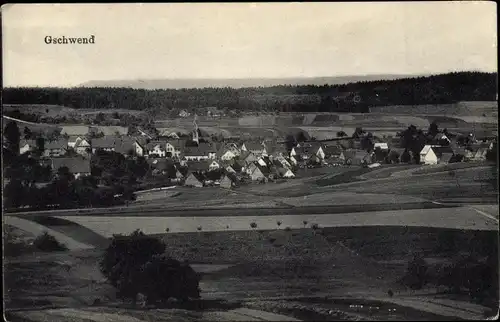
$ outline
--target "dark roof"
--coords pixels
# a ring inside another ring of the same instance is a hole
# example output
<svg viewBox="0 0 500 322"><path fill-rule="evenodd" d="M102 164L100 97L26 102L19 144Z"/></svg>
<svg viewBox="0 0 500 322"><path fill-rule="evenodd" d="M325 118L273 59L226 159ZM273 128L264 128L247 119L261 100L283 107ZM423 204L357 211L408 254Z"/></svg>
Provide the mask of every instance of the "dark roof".
<svg viewBox="0 0 500 322"><path fill-rule="evenodd" d="M268 176L270 173L270 169L268 167L262 166L256 162L255 163L256 167L261 171L264 176Z"/></svg>
<svg viewBox="0 0 500 322"><path fill-rule="evenodd" d="M193 172L196 171L204 171L208 170L210 164L212 160L208 163L205 161L191 161L187 163L188 170Z"/></svg>
<svg viewBox="0 0 500 322"><path fill-rule="evenodd" d="M68 167L69 171L74 174L79 173L90 173L90 159L79 157L75 157L71 158L52 158L52 166L53 170L57 171L60 167Z"/></svg>
<svg viewBox="0 0 500 322"><path fill-rule="evenodd" d="M324 146L323 149L324 153L328 155L340 154L342 152L343 148L337 145L327 145L329 146Z"/></svg>
<svg viewBox="0 0 500 322"><path fill-rule="evenodd" d="M264 149L264 145L263 144L258 142L254 142L248 141L249 142L244 142L244 144L247 150L249 151L253 151L262 150Z"/></svg>
<svg viewBox="0 0 500 322"><path fill-rule="evenodd" d="M363 150L352 149L350 150L346 150L343 152L346 159L356 159L363 160L367 154L367 152Z"/></svg>
<svg viewBox="0 0 500 322"><path fill-rule="evenodd" d="M163 150L167 149L166 148L166 141L152 141L148 143L147 144L146 146L147 150L152 150L156 147L154 146L160 145L160 148Z"/></svg>
<svg viewBox="0 0 500 322"><path fill-rule="evenodd" d="M46 141L44 144L44 148L47 149L62 149L67 148L68 141L60 139L61 140L51 141Z"/></svg>
<svg viewBox="0 0 500 322"><path fill-rule="evenodd" d="M444 153L449 153L453 154L454 153L453 149L449 146L431 146L432 150L433 150L437 157L442 157L440 156Z"/></svg>
<svg viewBox="0 0 500 322"><path fill-rule="evenodd" d="M406 150L403 148L390 148L389 153L394 152L392 153L397 153L398 155L402 155L402 153Z"/></svg>
<svg viewBox="0 0 500 322"><path fill-rule="evenodd" d="M104 137L92 139L91 144L92 148L97 148L95 149L102 148L111 148L115 147L115 143L117 139L116 137L110 136L104 136Z"/></svg>
<svg viewBox="0 0 500 322"><path fill-rule="evenodd" d="M202 173L196 172L191 172L185 177L187 178L192 175L200 182L203 183L206 179L206 178Z"/></svg>
<svg viewBox="0 0 500 322"><path fill-rule="evenodd" d="M447 161L446 162L450 160L454 154L452 153L445 152L447 153L443 153L440 155L440 159L443 161Z"/></svg>
<svg viewBox="0 0 500 322"><path fill-rule="evenodd" d="M179 140L167 140L167 142L173 146L176 150L180 150L184 148L187 140L177 139Z"/></svg>
<svg viewBox="0 0 500 322"><path fill-rule="evenodd" d="M132 138L126 137L122 138L119 138L115 140L115 152L121 153L124 154L128 154L130 150L135 150L134 146L134 142L136 142L137 141Z"/></svg>

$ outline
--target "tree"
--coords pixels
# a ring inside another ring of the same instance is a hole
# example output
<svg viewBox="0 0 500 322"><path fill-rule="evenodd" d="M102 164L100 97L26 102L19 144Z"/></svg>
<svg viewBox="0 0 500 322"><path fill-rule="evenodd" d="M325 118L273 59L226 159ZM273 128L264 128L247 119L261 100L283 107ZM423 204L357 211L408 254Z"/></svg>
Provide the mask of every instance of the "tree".
<svg viewBox="0 0 500 322"><path fill-rule="evenodd" d="M294 147L298 144L297 143L295 136L291 134L288 134L286 137L285 142L287 150L287 151L291 151L293 147Z"/></svg>
<svg viewBox="0 0 500 322"><path fill-rule="evenodd" d="M147 302L153 304L158 301L164 301L174 297L182 302L186 302L191 299L196 299L200 298L199 275L188 265L163 255L154 255L150 260L145 263L142 267L140 275L140 289L141 293L145 294L147 298Z"/></svg>
<svg viewBox="0 0 500 322"><path fill-rule="evenodd" d="M6 145L7 148L15 155L19 155L20 145L20 132L17 123L13 121L10 121L6 126L4 130L4 138Z"/></svg>
<svg viewBox="0 0 500 322"><path fill-rule="evenodd" d="M337 137L347 137L348 135L343 131L338 131L336 134Z"/></svg>
<svg viewBox="0 0 500 322"><path fill-rule="evenodd" d="M43 154L45 150L45 139L42 137L38 137L36 140L37 150L39 154L39 155L43 155Z"/></svg>
<svg viewBox="0 0 500 322"><path fill-rule="evenodd" d="M354 132L352 136L352 138L357 139L361 138L364 134L365 132L361 127L357 127Z"/></svg>
<svg viewBox="0 0 500 322"><path fill-rule="evenodd" d="M32 131L27 127L25 126L23 133L24 133L24 139L28 140L31 139L32 135Z"/></svg>
<svg viewBox="0 0 500 322"><path fill-rule="evenodd" d="M165 244L160 240L153 237L146 236L142 231L136 230L128 236L118 235L114 235L99 264L101 272L107 279L117 290L119 296L135 300L136 296L141 290L142 277L140 273L142 267L156 255L163 254L165 250Z"/></svg>
<svg viewBox="0 0 500 322"><path fill-rule="evenodd" d="M433 137L439 133L439 129L437 124L434 120L430 125L428 130L428 134Z"/></svg>

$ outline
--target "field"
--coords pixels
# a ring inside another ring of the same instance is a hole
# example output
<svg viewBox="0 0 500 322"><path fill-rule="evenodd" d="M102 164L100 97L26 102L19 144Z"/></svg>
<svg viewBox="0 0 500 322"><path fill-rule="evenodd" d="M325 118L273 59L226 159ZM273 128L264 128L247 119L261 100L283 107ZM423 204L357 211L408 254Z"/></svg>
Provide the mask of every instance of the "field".
<svg viewBox="0 0 500 322"><path fill-rule="evenodd" d="M451 318L480 318L489 308L468 302L466 297L452 297L437 292L434 284L430 283L419 292L410 291L401 286L398 281L404 274L407 262L416 251L423 254L434 270L450 261L454 254L463 249L486 251L485 245L497 245L495 232L487 232L387 226L379 227L365 227L352 228L292 229L278 229L250 231L207 232L159 234L167 244L167 252L173 257L189 261L203 275L201 285L206 310L183 310L172 308L133 309L115 299L113 290L105 282L99 272L97 262L101 253L99 249L66 253L27 255L9 259L5 265L7 289L17 290L7 294L6 303L9 308L52 307L52 311L29 311L10 313L15 317L37 321L49 317L56 321L71 317L121 321L166 320L172 319L185 321L208 320L242 320L242 313L251 314L251 320L261 318L269 312L281 314L273 318L293 317L308 320L331 319L332 315L341 320L356 318L415 319L423 320ZM451 234L455 243L444 249L440 240ZM389 288L397 294L391 299L386 294ZM102 302L95 307L91 305L97 297ZM71 266L70 270L65 269L61 262ZM97 317L97 310L105 315ZM66 309L56 307L71 307Z"/></svg>

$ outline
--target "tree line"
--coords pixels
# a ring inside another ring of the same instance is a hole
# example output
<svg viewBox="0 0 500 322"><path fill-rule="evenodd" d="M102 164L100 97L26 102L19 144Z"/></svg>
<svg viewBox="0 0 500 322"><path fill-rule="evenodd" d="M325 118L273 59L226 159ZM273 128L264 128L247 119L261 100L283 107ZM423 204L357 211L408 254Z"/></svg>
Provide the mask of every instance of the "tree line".
<svg viewBox="0 0 500 322"><path fill-rule="evenodd" d="M365 81L339 85L285 85L265 87L235 88L215 88L161 89L152 90L125 88L35 88L31 87L5 88L3 92L3 100L5 104L41 104L62 105L77 109L108 109L117 108L146 111L152 114L167 113L173 110L185 109L191 111L201 107L214 106L227 111L304 112L326 112L330 111L359 112L369 112L369 108L375 106L433 104L451 104L460 101L490 101L496 99L497 89L497 73L469 72L455 72L446 74L391 80Z"/></svg>

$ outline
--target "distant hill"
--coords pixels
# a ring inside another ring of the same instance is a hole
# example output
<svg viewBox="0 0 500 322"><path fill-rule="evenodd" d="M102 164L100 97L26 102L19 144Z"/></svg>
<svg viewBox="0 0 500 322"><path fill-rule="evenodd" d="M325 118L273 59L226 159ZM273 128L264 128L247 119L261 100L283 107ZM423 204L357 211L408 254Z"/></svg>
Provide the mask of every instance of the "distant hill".
<svg viewBox="0 0 500 322"><path fill-rule="evenodd" d="M314 85L318 86L325 85L335 85L346 84L356 82L380 80L393 80L405 78L419 77L425 75L410 75L380 74L378 75L323 77L269 78L246 78L224 79L166 79L110 80L101 80L89 81L78 86L83 87L112 87L116 88L120 87L138 89L169 89L192 88L221 87L241 88L250 87L264 87L284 85Z"/></svg>

